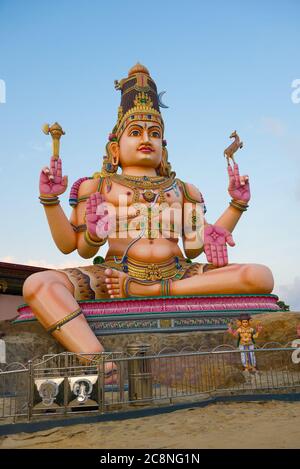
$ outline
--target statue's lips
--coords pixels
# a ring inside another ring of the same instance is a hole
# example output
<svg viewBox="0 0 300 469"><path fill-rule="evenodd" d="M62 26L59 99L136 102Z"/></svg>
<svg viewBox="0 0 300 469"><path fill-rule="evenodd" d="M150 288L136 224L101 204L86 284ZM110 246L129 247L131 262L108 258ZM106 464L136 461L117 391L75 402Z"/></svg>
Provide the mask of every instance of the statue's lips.
<svg viewBox="0 0 300 469"><path fill-rule="evenodd" d="M141 153L146 153L148 154L154 151L149 147L142 147L137 150L143 152Z"/></svg>

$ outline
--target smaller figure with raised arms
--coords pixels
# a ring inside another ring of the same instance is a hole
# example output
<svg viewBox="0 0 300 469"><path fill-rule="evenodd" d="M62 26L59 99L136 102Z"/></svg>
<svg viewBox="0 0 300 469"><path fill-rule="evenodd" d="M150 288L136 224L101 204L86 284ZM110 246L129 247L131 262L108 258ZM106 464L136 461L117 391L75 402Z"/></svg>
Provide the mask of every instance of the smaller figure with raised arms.
<svg viewBox="0 0 300 469"><path fill-rule="evenodd" d="M255 340L259 335L262 329L262 325L258 325L255 330L250 324L251 319L250 315L246 314L242 314L237 321L239 327L235 331L229 323L228 327L228 332L232 335L238 338L237 345L241 351L241 361L245 371L256 371L256 359L254 350L255 348Z"/></svg>

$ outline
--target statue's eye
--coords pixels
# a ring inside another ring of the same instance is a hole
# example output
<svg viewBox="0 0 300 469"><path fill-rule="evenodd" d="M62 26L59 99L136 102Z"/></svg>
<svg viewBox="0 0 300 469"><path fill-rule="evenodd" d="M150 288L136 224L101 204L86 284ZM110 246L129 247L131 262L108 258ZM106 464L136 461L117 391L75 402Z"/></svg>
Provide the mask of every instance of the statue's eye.
<svg viewBox="0 0 300 469"><path fill-rule="evenodd" d="M160 132L158 131L152 131L150 135L152 136L150 137L156 138L160 138Z"/></svg>
<svg viewBox="0 0 300 469"><path fill-rule="evenodd" d="M132 136L136 137L140 135L140 131L136 129L135 129L130 132L130 136Z"/></svg>

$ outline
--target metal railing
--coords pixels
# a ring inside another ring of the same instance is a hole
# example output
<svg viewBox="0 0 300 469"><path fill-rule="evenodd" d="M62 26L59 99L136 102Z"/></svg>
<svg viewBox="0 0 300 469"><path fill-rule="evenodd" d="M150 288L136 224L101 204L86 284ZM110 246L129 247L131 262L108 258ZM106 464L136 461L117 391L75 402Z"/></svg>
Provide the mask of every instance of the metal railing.
<svg viewBox="0 0 300 469"><path fill-rule="evenodd" d="M0 419L6 423L21 418L51 418L60 415L72 415L84 412L104 413L114 411L131 409L141 405L153 407L168 403L201 400L218 395L233 395L271 393L300 393L300 349L295 342L285 346L275 343L269 343L255 350L257 370L252 372L243 370L240 350L227 345L220 346L211 351L194 350L188 347L179 351L165 348L158 353L151 353L149 346L134 344L128 347L127 352L99 354L92 359L89 355L81 354L63 353L56 355L48 355L30 362L25 367L21 364L12 364L0 374ZM111 377L107 373L113 366L118 372Z"/></svg>

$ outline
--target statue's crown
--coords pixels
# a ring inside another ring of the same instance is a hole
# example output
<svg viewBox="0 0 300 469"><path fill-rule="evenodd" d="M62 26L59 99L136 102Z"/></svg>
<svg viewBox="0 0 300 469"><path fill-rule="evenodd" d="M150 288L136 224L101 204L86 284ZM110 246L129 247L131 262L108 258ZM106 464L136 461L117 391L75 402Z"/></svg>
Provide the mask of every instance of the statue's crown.
<svg viewBox="0 0 300 469"><path fill-rule="evenodd" d="M121 102L118 111L118 120L113 132L117 137L119 139L125 129L130 122L138 120L146 120L159 123L164 128L163 120L159 108L159 102L156 84L150 75L149 71L144 65L137 63L128 71L128 77L119 81L115 79L115 88L121 91Z"/></svg>

